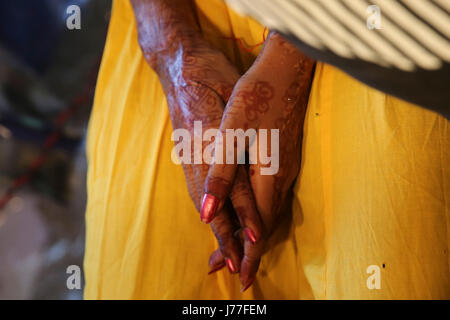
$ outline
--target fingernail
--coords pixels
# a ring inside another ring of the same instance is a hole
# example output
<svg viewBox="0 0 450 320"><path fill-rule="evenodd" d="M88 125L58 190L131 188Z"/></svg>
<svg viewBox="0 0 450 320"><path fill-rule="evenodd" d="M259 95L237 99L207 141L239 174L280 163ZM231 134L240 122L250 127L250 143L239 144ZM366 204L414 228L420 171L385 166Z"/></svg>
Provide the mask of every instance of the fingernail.
<svg viewBox="0 0 450 320"><path fill-rule="evenodd" d="M210 194L205 194L203 198L202 203L200 215L201 219L204 223L210 223L212 220L215 214L219 204L219 199L214 196Z"/></svg>
<svg viewBox="0 0 450 320"><path fill-rule="evenodd" d="M225 258L226 264L230 272L230 273L234 273L236 272L236 268L234 266L232 261L230 260L232 259Z"/></svg>
<svg viewBox="0 0 450 320"><path fill-rule="evenodd" d="M212 274L220 270L224 267L225 267L225 264L223 263L211 269L208 273L208 275Z"/></svg>
<svg viewBox="0 0 450 320"><path fill-rule="evenodd" d="M249 241L253 244L257 243L256 242L256 237L253 231L249 228L245 228L245 233L248 241Z"/></svg>
<svg viewBox="0 0 450 320"><path fill-rule="evenodd" d="M254 278L252 278L244 288L244 285L241 289L241 293L245 292L253 283L254 282Z"/></svg>

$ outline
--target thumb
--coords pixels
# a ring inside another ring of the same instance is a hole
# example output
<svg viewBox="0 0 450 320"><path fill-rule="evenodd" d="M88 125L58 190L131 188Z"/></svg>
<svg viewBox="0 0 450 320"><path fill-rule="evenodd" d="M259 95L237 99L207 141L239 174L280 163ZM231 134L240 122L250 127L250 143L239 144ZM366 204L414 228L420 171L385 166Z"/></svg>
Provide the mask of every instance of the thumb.
<svg viewBox="0 0 450 320"><path fill-rule="evenodd" d="M210 168L205 182L204 191L200 213L201 220L206 223L210 223L213 219L215 215L223 206L226 199L230 193L236 171L236 165L230 164L229 165L213 164Z"/></svg>
<svg viewBox="0 0 450 320"><path fill-rule="evenodd" d="M237 137L238 143L235 142L235 136L230 133L230 129L226 127L227 122L222 122L220 130L217 133L214 144L214 159L211 164L208 173L204 186L204 193L202 201L202 206L200 212L201 220L206 223L211 222L215 215L222 207L225 201L230 194L234 181L237 169L237 164L241 164L245 163L245 136L244 143L239 143L240 137Z"/></svg>

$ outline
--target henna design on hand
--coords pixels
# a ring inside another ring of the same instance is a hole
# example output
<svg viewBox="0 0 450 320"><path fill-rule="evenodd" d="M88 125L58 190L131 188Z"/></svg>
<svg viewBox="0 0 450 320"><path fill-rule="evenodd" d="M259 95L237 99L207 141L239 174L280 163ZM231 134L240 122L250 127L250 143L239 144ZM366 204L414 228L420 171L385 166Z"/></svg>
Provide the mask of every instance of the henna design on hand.
<svg viewBox="0 0 450 320"><path fill-rule="evenodd" d="M274 94L274 89L270 86L268 82L264 81L258 81L254 83L253 88L248 91L239 91L236 95L236 99L241 99L243 104L245 104L246 116L249 121L257 120L258 114L263 114L268 111L270 106L268 101L273 98Z"/></svg>

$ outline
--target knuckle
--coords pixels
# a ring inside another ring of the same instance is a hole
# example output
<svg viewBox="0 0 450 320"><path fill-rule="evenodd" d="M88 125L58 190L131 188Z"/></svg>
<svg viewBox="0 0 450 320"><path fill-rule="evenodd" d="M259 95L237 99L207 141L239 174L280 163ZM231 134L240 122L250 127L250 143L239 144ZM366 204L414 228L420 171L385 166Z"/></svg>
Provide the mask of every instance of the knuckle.
<svg viewBox="0 0 450 320"><path fill-rule="evenodd" d="M232 183L226 179L221 177L215 176L208 176L206 180L204 192L212 194L218 197L222 200L228 194L229 194L231 189Z"/></svg>

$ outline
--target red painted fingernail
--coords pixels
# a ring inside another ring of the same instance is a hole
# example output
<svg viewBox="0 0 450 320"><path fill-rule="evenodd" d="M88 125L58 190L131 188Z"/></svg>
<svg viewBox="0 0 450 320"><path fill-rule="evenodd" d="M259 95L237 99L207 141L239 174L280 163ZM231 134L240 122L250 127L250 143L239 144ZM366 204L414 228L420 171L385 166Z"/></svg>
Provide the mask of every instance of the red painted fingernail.
<svg viewBox="0 0 450 320"><path fill-rule="evenodd" d="M236 272L236 268L234 266L232 261L230 260L232 259L225 258L226 264L230 272L230 273L234 273Z"/></svg>
<svg viewBox="0 0 450 320"><path fill-rule="evenodd" d="M257 243L256 242L256 237L254 233L251 229L247 228L245 228L245 233L248 240L253 244Z"/></svg>
<svg viewBox="0 0 450 320"><path fill-rule="evenodd" d="M225 264L223 263L219 265L212 269L208 272L208 275L212 274L220 270L224 267L225 267Z"/></svg>
<svg viewBox="0 0 450 320"><path fill-rule="evenodd" d="M253 284L254 280L254 278L252 278L246 286L241 288L241 293L245 291Z"/></svg>
<svg viewBox="0 0 450 320"><path fill-rule="evenodd" d="M205 194L203 198L200 215L201 220L205 223L210 223L213 219L220 202L219 199L214 196L210 194Z"/></svg>

